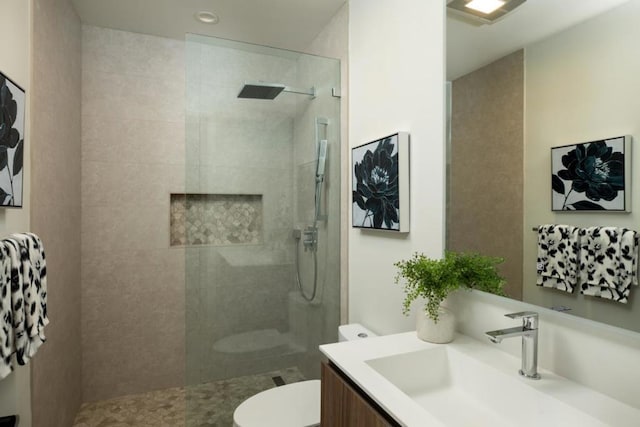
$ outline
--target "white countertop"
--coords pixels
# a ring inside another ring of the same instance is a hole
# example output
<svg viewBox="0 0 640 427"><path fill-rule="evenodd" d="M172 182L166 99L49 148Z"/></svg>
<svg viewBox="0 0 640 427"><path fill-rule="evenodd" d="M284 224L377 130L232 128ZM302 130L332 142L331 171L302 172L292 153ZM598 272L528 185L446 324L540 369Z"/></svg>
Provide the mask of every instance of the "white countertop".
<svg viewBox="0 0 640 427"><path fill-rule="evenodd" d="M397 421L400 425L409 427L444 426L444 424L372 368L366 361L379 358L444 346L451 346L457 350L506 374L513 375L514 379L583 412L599 421L602 425L616 427L640 427L640 410L620 402L593 390L542 369L539 370L543 378L537 381L518 376L521 360L495 348L493 344L481 342L463 335L457 335L455 340L448 344L433 344L419 340L414 332L368 338L361 340L322 345L320 349L323 354Z"/></svg>

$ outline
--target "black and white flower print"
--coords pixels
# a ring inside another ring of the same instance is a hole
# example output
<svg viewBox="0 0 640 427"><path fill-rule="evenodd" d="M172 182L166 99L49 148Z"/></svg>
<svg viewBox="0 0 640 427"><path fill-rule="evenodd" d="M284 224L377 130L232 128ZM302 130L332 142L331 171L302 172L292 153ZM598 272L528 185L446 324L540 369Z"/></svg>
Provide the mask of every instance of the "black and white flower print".
<svg viewBox="0 0 640 427"><path fill-rule="evenodd" d="M22 206L22 192L24 145L24 122L25 92L0 72L0 206Z"/></svg>
<svg viewBox="0 0 640 427"><path fill-rule="evenodd" d="M379 140L373 151L367 148L360 159L354 159L354 188L352 195L354 206L354 226L376 228L399 229L399 195L398 168L397 135Z"/></svg>
<svg viewBox="0 0 640 427"><path fill-rule="evenodd" d="M572 210L576 211L585 210L593 211L602 210L625 210L625 156L624 152L625 137L614 138L614 139L597 141L562 147L552 148L552 180L553 210Z"/></svg>

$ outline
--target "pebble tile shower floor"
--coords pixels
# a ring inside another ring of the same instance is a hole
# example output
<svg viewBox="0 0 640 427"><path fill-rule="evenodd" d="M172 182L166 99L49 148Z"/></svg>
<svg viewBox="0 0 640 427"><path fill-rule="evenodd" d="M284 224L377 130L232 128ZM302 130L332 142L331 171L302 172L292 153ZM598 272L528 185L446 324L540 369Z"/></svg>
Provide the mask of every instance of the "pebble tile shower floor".
<svg viewBox="0 0 640 427"><path fill-rule="evenodd" d="M272 378L280 376L286 383L301 381L305 379L297 368L287 368L287 369L255 375L240 377L192 386L166 389L84 404L78 414L73 427L189 427L212 426L229 427L233 425L233 412L242 401L259 392L276 386Z"/></svg>

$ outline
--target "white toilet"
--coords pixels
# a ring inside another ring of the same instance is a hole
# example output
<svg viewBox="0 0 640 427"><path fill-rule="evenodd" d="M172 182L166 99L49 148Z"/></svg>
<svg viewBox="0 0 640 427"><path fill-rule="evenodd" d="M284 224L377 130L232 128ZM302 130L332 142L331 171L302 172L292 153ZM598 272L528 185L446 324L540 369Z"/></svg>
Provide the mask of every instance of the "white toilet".
<svg viewBox="0 0 640 427"><path fill-rule="evenodd" d="M246 400L235 409L234 416L234 427L314 427L320 425L320 411L321 391L320 380L309 380L276 387L259 393ZM376 335L359 324L339 325L339 341L348 341L360 339Z"/></svg>

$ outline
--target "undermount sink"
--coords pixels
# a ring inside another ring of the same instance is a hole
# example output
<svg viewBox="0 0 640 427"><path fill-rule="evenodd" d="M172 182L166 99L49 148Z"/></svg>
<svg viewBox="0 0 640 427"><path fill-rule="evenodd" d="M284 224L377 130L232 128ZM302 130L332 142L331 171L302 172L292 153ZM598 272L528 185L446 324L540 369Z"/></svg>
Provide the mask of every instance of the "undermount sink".
<svg viewBox="0 0 640 427"><path fill-rule="evenodd" d="M516 372L510 375L451 346L443 346L367 360L366 364L446 426L579 426L583 427L608 425L578 409L553 397L543 390L572 393L562 381L547 379L548 383L544 384L545 379L534 381L518 376Z"/></svg>

